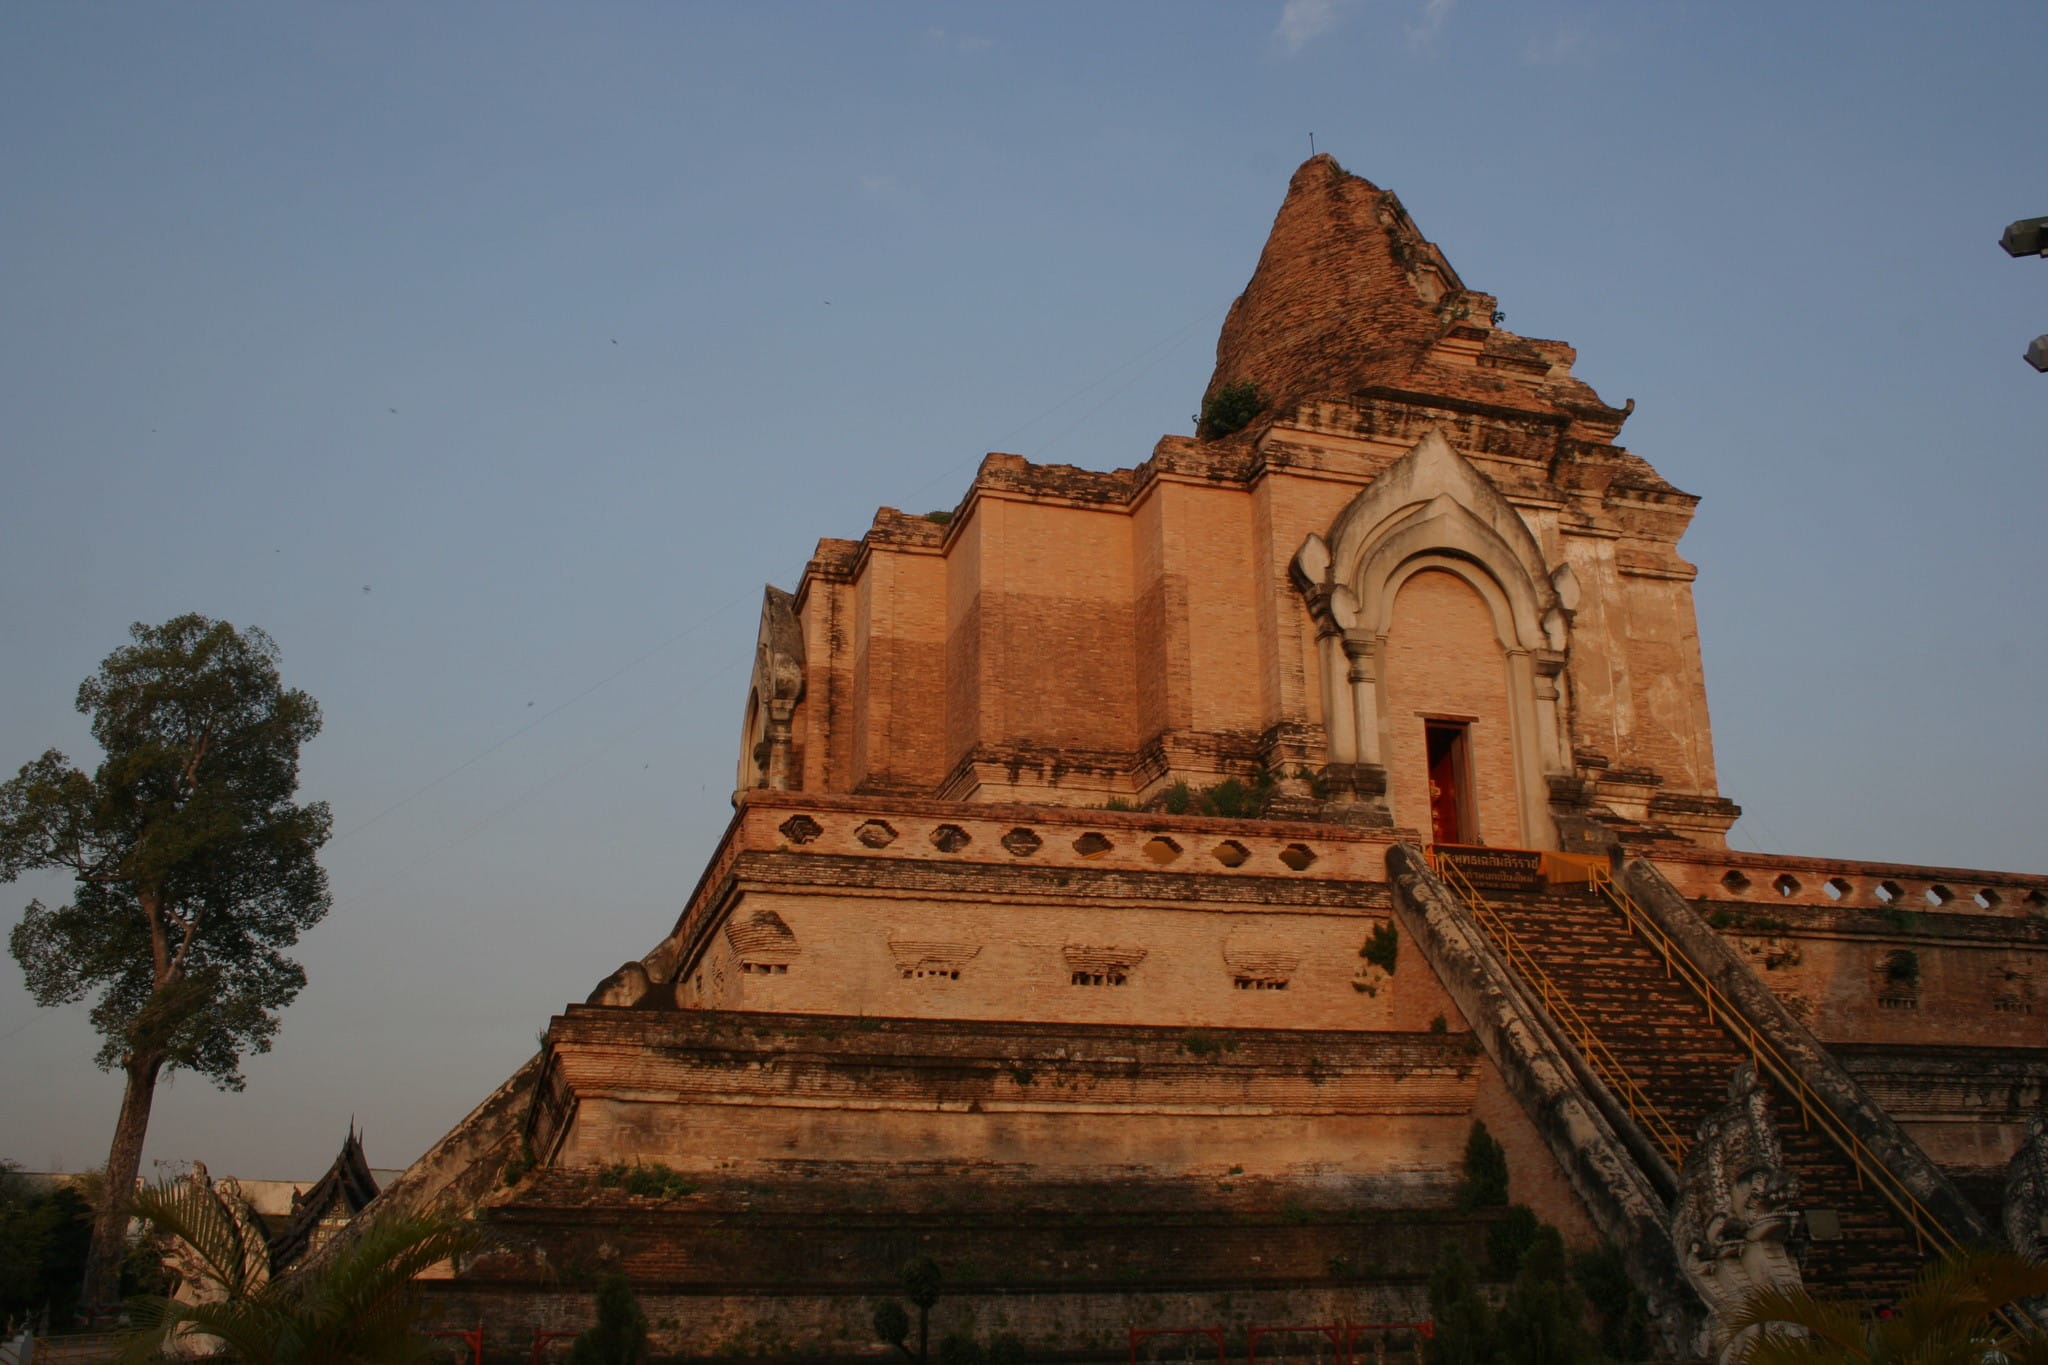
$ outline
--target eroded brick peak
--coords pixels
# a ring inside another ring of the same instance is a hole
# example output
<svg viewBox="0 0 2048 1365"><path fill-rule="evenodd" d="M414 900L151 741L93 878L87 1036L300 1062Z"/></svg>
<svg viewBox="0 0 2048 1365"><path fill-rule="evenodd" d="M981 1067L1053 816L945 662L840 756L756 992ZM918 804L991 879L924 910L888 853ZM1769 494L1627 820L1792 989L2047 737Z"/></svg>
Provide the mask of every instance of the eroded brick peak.
<svg viewBox="0 0 2048 1365"><path fill-rule="evenodd" d="M1249 381L1258 385L1270 415L1285 417L1307 399L1349 400L1374 392L1538 413L1571 423L1578 438L1612 442L1625 412L1605 405L1590 387L1569 375L1575 352L1565 343L1521 338L1494 324L1495 298L1467 288L1435 245L1423 238L1395 195L1344 169L1326 153L1309 159L1294 174L1252 279L1231 308L1218 341L1217 364L1205 396L1225 385Z"/></svg>

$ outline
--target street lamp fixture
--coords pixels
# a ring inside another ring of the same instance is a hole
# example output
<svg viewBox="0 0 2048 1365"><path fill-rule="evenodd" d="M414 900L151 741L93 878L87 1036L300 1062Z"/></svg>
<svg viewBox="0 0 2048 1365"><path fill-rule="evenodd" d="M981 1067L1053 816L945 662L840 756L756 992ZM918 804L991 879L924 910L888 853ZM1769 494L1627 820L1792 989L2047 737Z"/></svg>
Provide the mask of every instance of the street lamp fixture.
<svg viewBox="0 0 2048 1365"><path fill-rule="evenodd" d="M2012 257L2037 256L2048 257L2048 216L2013 221L2004 231L1999 242L2004 250ZM2023 353L2029 364L2039 372L2048 373L2048 333L2035 338Z"/></svg>

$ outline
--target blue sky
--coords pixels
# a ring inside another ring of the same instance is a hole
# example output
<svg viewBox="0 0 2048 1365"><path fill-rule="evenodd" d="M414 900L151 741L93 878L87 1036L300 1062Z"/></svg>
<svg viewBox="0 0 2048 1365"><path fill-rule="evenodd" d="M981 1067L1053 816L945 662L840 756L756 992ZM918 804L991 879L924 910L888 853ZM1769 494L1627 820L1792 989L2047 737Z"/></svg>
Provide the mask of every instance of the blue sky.
<svg viewBox="0 0 2048 1365"><path fill-rule="evenodd" d="M0 772L54 745L94 761L72 693L133 622L194 610L268 630L327 720L305 763L305 795L333 804L335 913L302 945L311 983L238 1096L184 1077L159 1097L148 1156L261 1177L317 1172L356 1116L377 1165L406 1163L521 1062L551 1013L665 932L725 821L760 584L792 586L818 536L859 536L877 505L951 507L985 450L1108 469L1142 461L1160 433L1188 431L1224 311L1249 276L1292 169L1315 145L1398 194L1471 286L1497 294L1512 330L1577 345L1578 371L1610 401L1638 400L1627 443L1704 503L1682 549L1692 560L1724 792L1745 806L1741 847L2043 871L2043 505L2048 385L2019 355L2048 324L2048 261L2011 261L1995 245L2006 221L2048 211L2048 145L2039 120L2048 6L2009 4L1174 0L1171 4L5 6L0 20ZM119 1084L93 1069L85 1009L35 1010L8 964L0 993L0 1156L75 1169L104 1160ZM33 878L0 891L3 918L66 887Z"/></svg>

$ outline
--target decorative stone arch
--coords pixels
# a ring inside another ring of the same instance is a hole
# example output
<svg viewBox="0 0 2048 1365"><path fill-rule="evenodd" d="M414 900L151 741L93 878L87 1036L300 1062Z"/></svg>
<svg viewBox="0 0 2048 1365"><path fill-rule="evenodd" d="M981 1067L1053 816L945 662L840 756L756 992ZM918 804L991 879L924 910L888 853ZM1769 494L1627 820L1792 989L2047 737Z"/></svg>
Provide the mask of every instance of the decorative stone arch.
<svg viewBox="0 0 2048 1365"><path fill-rule="evenodd" d="M1292 574L1316 623L1329 763L1338 783L1384 806L1386 705L1381 684L1395 600L1404 584L1422 571L1446 571L1470 586L1484 603L1503 654L1516 785L1515 802L1526 839L1545 844L1555 842L1548 806L1549 777L1569 775L1570 762L1558 681L1568 655L1570 611L1578 592L1568 566L1547 572L1540 548L1520 515L1479 471L1456 453L1434 429L1350 502L1332 524L1328 537L1311 534L1293 559Z"/></svg>
<svg viewBox="0 0 2048 1365"><path fill-rule="evenodd" d="M792 595L769 585L764 589L764 600L742 734L736 788L790 790L793 776L793 722L795 711L804 694L805 652L801 626Z"/></svg>

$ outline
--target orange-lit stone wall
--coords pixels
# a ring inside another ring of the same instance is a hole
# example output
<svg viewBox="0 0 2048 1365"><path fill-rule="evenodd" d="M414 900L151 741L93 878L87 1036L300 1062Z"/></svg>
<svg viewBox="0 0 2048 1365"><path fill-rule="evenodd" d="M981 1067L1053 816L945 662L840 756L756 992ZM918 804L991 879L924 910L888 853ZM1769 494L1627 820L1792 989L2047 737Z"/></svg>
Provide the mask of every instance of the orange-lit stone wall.
<svg viewBox="0 0 2048 1365"><path fill-rule="evenodd" d="M1152 800L1177 780L1196 788L1271 771L1305 798L1304 778L1330 761L1318 625L1289 569L1294 556L1407 452L1411 426L1366 437L1342 427L1362 412L1326 403L1267 431L1253 448L1166 438L1143 467L1104 473L1030 465L1014 456L990 456L949 523L883 510L862 542L822 541L795 598L808 654L794 738L803 790L1091 805ZM1662 503L1570 502L1567 491L1537 481L1545 466L1500 449L1500 433L1469 424L1451 432L1475 443L1458 451L1522 516L1550 571L1576 575L1558 704L1565 742L1525 740L1522 758L1542 746L1551 766L1520 774L1524 803L1551 778L1584 776L1607 807L1630 820L1661 820L1713 847L1733 812L1695 813L1718 802L1688 566L1674 552L1692 500L1666 487ZM1475 659L1417 611L1394 645L1408 661L1382 722L1401 752L1383 756L1393 793L1413 793L1424 780L1409 714L1475 712L1451 693L1421 694L1469 673ZM1515 813L1515 773L1490 759L1479 766L1481 820L1497 843L1548 838ZM1412 800L1393 800L1395 824L1420 830L1427 822ZM1460 663L1417 669L1415 662L1448 650ZM1529 727L1527 700L1502 712Z"/></svg>
<svg viewBox="0 0 2048 1365"><path fill-rule="evenodd" d="M2027 1119L2048 1100L2048 879L1978 870L1770 855L1672 852L1655 859L1661 870L1757 970L1759 979L1858 1073L1873 1093L1939 1163L1959 1169L2000 1167L2022 1140ZM1966 1067L1943 1061L1968 1049L1973 1059Z"/></svg>
<svg viewBox="0 0 2048 1365"><path fill-rule="evenodd" d="M1472 1120L1483 1120L1506 1149L1516 1195L1579 1242L1590 1234L1590 1222L1533 1128L1488 1062L1458 1033L1194 1033L1165 1029L1060 1027L757 1014L709 1014L577 1007L550 1028L550 1060L577 1106L549 1161L560 1168L655 1160L692 1174L742 1178L783 1175L797 1162L847 1180L891 1171L977 1182L1146 1181L1243 1182L1341 1201L1350 1208L1446 1206L1454 1196Z"/></svg>

